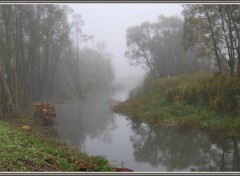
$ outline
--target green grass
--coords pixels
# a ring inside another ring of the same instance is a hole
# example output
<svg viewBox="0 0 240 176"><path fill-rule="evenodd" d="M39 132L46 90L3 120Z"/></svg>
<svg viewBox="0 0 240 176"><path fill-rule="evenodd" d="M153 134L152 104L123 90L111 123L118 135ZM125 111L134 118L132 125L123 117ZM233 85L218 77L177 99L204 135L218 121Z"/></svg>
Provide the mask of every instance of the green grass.
<svg viewBox="0 0 240 176"><path fill-rule="evenodd" d="M148 124L154 127L168 127L182 129L192 129L215 130L226 130L229 135L240 135L240 119L238 113L222 112L216 111L207 104L196 102L190 102L189 104L185 97L184 101L173 96L174 101L169 102L166 98L166 93L170 90L175 90L175 89L179 91L179 87L183 88L182 87L187 84L191 85L200 84L206 80L212 78L213 74L209 73L196 73L188 75L183 75L167 78L156 80L145 80L145 84L140 88L132 92L132 96L130 93L129 99L124 102L121 102L117 105L112 108L116 112L125 114L129 116L133 121L138 122L143 122ZM191 95L189 97L193 98ZM186 91L190 92L189 90Z"/></svg>
<svg viewBox="0 0 240 176"><path fill-rule="evenodd" d="M12 172L31 171L41 172L42 171L60 171L58 172L67 171L69 172L74 171L112 171L112 168L104 157L98 156L90 156L86 153L82 153L77 149L61 143L52 139L48 139L41 136L34 135L29 132L5 122L0 122L0 172L8 171ZM30 123L30 118L26 119L18 120L19 121L23 121L22 123Z"/></svg>

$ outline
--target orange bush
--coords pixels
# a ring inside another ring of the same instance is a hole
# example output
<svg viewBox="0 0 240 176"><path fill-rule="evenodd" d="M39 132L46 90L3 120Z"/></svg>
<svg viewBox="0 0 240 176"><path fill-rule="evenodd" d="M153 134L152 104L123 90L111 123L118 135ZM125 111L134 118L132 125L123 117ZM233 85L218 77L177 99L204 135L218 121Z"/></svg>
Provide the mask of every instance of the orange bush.
<svg viewBox="0 0 240 176"><path fill-rule="evenodd" d="M35 114L34 112L36 118L40 118L44 119L44 123L47 123L47 121L52 121L54 117L55 119L56 117L56 109L53 104L51 104L43 102L38 102L33 105L36 107L35 112Z"/></svg>

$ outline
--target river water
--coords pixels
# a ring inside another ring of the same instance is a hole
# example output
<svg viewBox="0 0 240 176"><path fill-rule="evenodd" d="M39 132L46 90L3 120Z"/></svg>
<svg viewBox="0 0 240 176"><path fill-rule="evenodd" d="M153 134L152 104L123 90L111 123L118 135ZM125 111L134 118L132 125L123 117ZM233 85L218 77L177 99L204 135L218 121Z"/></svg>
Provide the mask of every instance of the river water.
<svg viewBox="0 0 240 176"><path fill-rule="evenodd" d="M161 172L176 171L180 172L184 171L239 171L239 140L227 138L223 132L186 131L182 131L169 129L152 129L145 124L133 122L126 116L113 113L110 108L111 99L120 100L126 99L128 95L128 91L124 89L109 95L103 94L96 96L91 96L87 99L82 101L65 101L56 105L57 111L57 117L53 126L54 134L55 137L68 144L75 146L91 155L101 155L106 157L114 167L126 167L138 172Z"/></svg>

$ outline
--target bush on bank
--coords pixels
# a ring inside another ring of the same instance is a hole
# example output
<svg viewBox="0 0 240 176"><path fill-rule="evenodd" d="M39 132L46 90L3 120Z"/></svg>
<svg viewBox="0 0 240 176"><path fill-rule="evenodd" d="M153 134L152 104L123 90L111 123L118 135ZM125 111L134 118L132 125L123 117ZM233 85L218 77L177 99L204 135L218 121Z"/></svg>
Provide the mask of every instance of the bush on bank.
<svg viewBox="0 0 240 176"><path fill-rule="evenodd" d="M240 124L239 112L240 110L240 81L237 79L224 74L219 75L211 73L200 72L198 73L188 74L155 80L151 80L149 77L145 78L143 85L131 91L129 95L129 99L116 105L113 109L116 112L128 115L133 121L144 122L156 127L163 126L184 129L201 129L224 130L228 130L232 134L232 129L239 134Z"/></svg>

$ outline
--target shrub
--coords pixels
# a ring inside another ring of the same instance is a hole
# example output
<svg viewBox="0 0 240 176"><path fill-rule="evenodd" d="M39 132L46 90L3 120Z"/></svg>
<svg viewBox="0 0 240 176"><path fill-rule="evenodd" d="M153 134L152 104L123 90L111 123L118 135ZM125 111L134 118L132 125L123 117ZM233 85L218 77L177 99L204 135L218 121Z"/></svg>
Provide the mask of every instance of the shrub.
<svg viewBox="0 0 240 176"><path fill-rule="evenodd" d="M225 74L219 75L212 75L206 78L202 79L197 79L197 81L192 81L191 75L189 78L189 82L187 83L184 82L173 88L166 90L165 97L168 102L175 102L175 103L179 102L194 103L198 103L209 106L213 109L219 112L238 112L240 105L240 100L239 96L240 92L240 81L233 77L231 77Z"/></svg>

